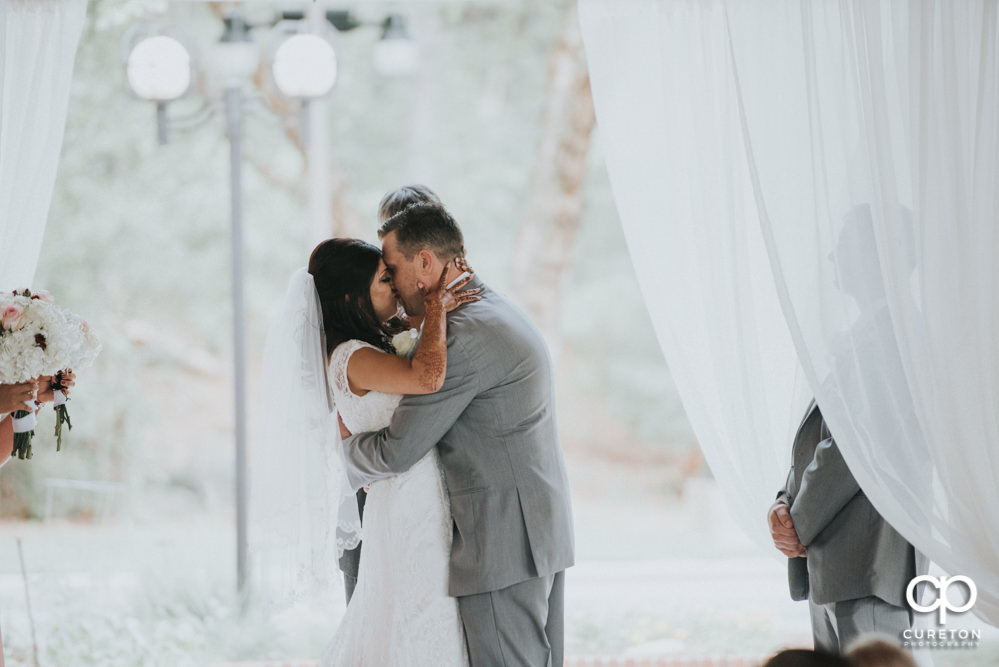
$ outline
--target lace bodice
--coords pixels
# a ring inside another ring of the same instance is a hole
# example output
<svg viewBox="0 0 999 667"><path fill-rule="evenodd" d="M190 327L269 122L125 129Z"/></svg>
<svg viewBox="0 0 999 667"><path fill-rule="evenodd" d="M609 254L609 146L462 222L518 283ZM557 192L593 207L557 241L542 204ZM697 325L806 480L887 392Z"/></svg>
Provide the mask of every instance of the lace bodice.
<svg viewBox="0 0 999 667"><path fill-rule="evenodd" d="M331 356L328 368L330 383L333 389L336 407L347 428L353 433L359 433L380 430L388 425L396 407L401 399L401 395L388 394L372 390L360 397L350 390L347 377L347 368L350 357L361 347L378 348L359 340L351 340L340 344L334 350Z"/></svg>

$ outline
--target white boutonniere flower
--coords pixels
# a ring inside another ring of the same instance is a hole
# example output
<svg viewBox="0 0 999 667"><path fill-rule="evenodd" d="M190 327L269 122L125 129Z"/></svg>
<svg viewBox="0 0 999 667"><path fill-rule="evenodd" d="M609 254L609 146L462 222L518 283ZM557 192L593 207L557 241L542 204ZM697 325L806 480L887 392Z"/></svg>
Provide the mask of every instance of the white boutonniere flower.
<svg viewBox="0 0 999 667"><path fill-rule="evenodd" d="M415 328L410 329L399 333L394 336L391 341L397 355L409 359L413 357L418 346L420 338L420 334L419 330Z"/></svg>

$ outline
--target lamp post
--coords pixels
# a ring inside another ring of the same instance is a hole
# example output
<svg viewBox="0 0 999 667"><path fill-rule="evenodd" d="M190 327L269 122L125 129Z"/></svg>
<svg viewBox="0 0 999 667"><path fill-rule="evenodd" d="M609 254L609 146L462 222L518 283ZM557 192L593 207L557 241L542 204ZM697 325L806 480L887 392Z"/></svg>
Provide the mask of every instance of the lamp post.
<svg viewBox="0 0 999 667"><path fill-rule="evenodd" d="M238 592L245 598L248 593L248 479L246 407L246 326L242 175L244 98L243 87L257 69L261 50L251 39L250 30L240 14L234 11L225 16L223 34L211 54L208 65L221 82L226 136L229 144L229 168L232 270L234 396L235 430L236 574ZM167 104L186 94L194 78L194 62L181 40L159 33L157 27L145 25L134 28L125 38L125 64L128 83L136 96L156 102L157 112L157 134L161 144L166 143L168 127ZM303 54L300 44L285 44L285 58L275 63L274 76L279 88L305 101L328 93L336 77L335 58L330 68L331 47L319 37L302 35L320 41L327 46L326 60L316 58L316 44Z"/></svg>
<svg viewBox="0 0 999 667"><path fill-rule="evenodd" d="M374 61L376 69L384 76L393 77L407 76L413 73L418 59L416 43L412 39L408 30L405 18L399 14L389 14L381 24L382 37L374 48Z"/></svg>
<svg viewBox="0 0 999 667"><path fill-rule="evenodd" d="M225 132L230 146L230 195L233 311L234 408L235 414L235 469L237 588L244 601L248 596L248 518L246 398L246 363L242 169L244 87L259 66L260 49L252 40L249 27L237 9L224 17L224 30L208 64L222 84L222 104L225 114ZM329 201L325 194L329 172L325 161L326 135L323 98L330 94L337 77L337 61L334 49L323 35L330 24L340 31L360 26L344 12L322 12L321 3L315 3L306 16L288 16L272 28L275 33L293 33L275 50L272 60L273 82L283 95L301 102L304 129L308 128L308 149L310 208L313 220L312 236L318 236L329 219ZM158 140L166 144L169 124L167 104L187 94L195 77L195 61L183 42L170 35L160 26L145 23L130 30L123 40L123 61L129 86L136 96L156 103ZM383 40L395 40L396 64L405 48L398 40L410 40L398 18L383 22ZM395 66L390 74L405 73L405 63ZM340 27L334 17L346 20L350 27Z"/></svg>
<svg viewBox="0 0 999 667"><path fill-rule="evenodd" d="M224 20L224 31L212 54L211 67L222 82L226 134L230 149L230 205L232 270L235 454L236 543L237 561L236 575L238 592L247 593L248 570L247 555L247 439L246 416L246 360L242 172L242 155L243 87L259 64L259 52L241 15L232 11ZM157 26L141 25L126 34L124 45L129 51L125 61L127 80L135 95L155 102L157 110L157 133L160 144L165 144L168 137L167 103L187 94L194 77L194 62L181 40L159 33Z"/></svg>
<svg viewBox="0 0 999 667"><path fill-rule="evenodd" d="M157 122L157 134L160 144L165 144L167 139L167 128L166 107L167 103L184 95L191 85L193 74L193 67L189 53L180 41L167 35L152 34L138 41L124 59L127 80L136 97L156 102ZM127 33L124 42L126 48L149 30L148 26L137 27Z"/></svg>
<svg viewBox="0 0 999 667"><path fill-rule="evenodd" d="M234 392L236 463L235 488L237 521L237 590L244 595L247 591L248 573L247 458L246 401L246 369L244 265L242 171L242 158L243 84L257 68L259 53L250 38L246 25L239 14L233 13L225 18L225 30L216 51L216 66L223 78L226 125L226 133L230 148L230 191L233 315Z"/></svg>

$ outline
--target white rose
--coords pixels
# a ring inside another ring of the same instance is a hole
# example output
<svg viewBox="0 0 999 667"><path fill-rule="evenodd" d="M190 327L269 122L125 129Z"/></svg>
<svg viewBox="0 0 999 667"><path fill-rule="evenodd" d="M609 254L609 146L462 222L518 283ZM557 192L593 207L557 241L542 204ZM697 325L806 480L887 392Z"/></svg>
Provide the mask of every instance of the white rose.
<svg viewBox="0 0 999 667"><path fill-rule="evenodd" d="M414 355L419 343L420 332L414 327L406 331L401 332L393 337L391 341L397 355L409 359Z"/></svg>

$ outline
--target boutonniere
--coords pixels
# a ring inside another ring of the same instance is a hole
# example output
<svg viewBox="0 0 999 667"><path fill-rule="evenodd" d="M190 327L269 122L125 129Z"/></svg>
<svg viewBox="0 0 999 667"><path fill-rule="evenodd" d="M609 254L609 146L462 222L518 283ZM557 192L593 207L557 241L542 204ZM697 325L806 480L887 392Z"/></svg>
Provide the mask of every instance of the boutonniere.
<svg viewBox="0 0 999 667"><path fill-rule="evenodd" d="M420 337L420 332L415 328L410 329L396 334L391 341L397 355L409 359L414 355L419 343Z"/></svg>

